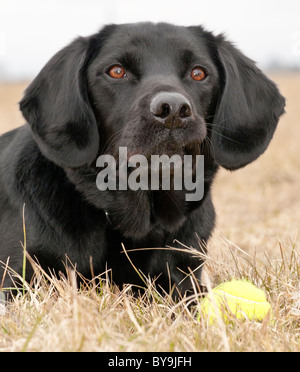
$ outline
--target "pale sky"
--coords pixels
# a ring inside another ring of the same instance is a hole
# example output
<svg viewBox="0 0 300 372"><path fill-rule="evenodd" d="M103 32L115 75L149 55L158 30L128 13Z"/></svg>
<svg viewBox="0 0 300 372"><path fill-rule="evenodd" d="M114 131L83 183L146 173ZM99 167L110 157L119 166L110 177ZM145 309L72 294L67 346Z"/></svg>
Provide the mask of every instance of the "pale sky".
<svg viewBox="0 0 300 372"><path fill-rule="evenodd" d="M300 66L300 0L193 0L60 0L0 0L0 81L7 80L20 80L32 79L49 59L55 53L79 35L86 36L96 32L105 24L145 21L163 21L181 25L203 25L209 30L217 34L222 32L242 50L248 56L258 62L259 67L266 68L273 62L290 66Z"/></svg>

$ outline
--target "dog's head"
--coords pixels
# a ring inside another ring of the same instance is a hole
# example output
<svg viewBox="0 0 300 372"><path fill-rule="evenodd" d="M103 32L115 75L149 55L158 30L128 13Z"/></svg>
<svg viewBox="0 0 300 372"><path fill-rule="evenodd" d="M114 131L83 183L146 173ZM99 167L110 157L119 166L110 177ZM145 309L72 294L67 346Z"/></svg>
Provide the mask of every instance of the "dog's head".
<svg viewBox="0 0 300 372"><path fill-rule="evenodd" d="M284 111L285 100L274 85L252 62L221 36L216 37L199 27L179 27L167 24L142 23L129 25L109 25L97 34L87 38L79 38L52 58L29 87L20 104L21 111L31 127L36 141L42 153L48 158L60 166L73 168L92 164L101 153L115 153L118 146L127 146L129 154L183 154L196 151L205 140L210 144L210 153L216 163L228 169L237 169L253 161L265 151L272 137L280 116Z"/></svg>

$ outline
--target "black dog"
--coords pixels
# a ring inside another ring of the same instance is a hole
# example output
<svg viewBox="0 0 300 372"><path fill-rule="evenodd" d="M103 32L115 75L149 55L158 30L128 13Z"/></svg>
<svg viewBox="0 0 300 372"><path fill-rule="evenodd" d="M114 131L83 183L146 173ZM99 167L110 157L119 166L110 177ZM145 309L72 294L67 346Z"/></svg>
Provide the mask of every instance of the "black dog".
<svg viewBox="0 0 300 372"><path fill-rule="evenodd" d="M79 38L54 56L30 85L20 103L20 108L28 124L0 137L0 260L5 263L9 256L9 266L18 273L22 273L23 207L25 203L27 251L46 270L65 271L66 256L86 278L112 268L112 277L115 283L139 283L139 277L122 251L122 242L127 251L134 265L147 276L157 279L157 283L167 291L175 284L182 293L191 287L191 281L185 276L193 271L195 277L200 278L201 260L194 255L176 250L159 249L135 250L139 248L161 248L176 245L175 240L201 250L199 241L207 242L213 230L215 214L211 199L210 188L219 166L232 170L243 167L258 158L266 149L272 137L280 117L284 111L285 101L274 84L256 66L221 35L216 37L199 27L179 27L167 24L144 23L128 25L110 25L91 37ZM99 191L96 186L97 169L96 161L100 154L116 155L120 146L126 146L129 154L142 154L148 157L152 154L205 155L205 181L204 198L197 202L185 202L185 191L131 191ZM5 276L4 287L10 286L9 276ZM33 272L27 264L27 281Z"/></svg>

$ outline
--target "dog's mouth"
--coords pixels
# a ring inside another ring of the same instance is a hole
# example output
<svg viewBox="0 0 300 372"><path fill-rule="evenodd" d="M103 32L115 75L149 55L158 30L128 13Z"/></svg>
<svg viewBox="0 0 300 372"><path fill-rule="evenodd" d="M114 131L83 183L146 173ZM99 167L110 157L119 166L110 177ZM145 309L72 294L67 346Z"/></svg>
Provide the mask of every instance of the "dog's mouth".
<svg viewBox="0 0 300 372"><path fill-rule="evenodd" d="M112 154L116 161L117 171L118 176L121 167L127 166L129 174L139 167L140 169L145 165L151 170L150 164L159 158L160 163L167 165L172 173L175 168L183 167L187 159L186 155L192 156L194 164L197 155L202 155L202 151L203 145L206 141L206 134L207 134L205 122L201 117L197 121L193 120L188 123L183 127L170 130L161 127L151 122L147 122L147 126L143 125L133 128L129 124L116 148L112 149Z"/></svg>
<svg viewBox="0 0 300 372"><path fill-rule="evenodd" d="M169 157L170 158L174 156L179 156L183 161L185 156L189 155L194 156L203 154L202 153L203 142L193 142L183 145L179 145L181 144L177 143L166 141L157 146L153 151L153 154L157 154L158 156L165 155Z"/></svg>
<svg viewBox="0 0 300 372"><path fill-rule="evenodd" d="M206 127L195 126L187 130L182 129L175 132L167 134L163 131L153 136L143 136L142 140L138 135L135 141L129 141L127 148L128 148L128 157L138 154L144 155L148 160L152 155L156 155L160 156L165 155L171 157L178 154L181 158L187 155L201 155L201 150L206 138Z"/></svg>
<svg viewBox="0 0 300 372"><path fill-rule="evenodd" d="M192 142L188 144L180 146L179 144L171 141L164 141L154 148L149 152L142 148L129 149L125 147L119 148L119 156L116 157L117 176L119 176L121 167L125 165L128 169L127 173L129 174L138 168L147 166L149 172L161 172L164 168L164 164L166 164L171 175L175 173L176 168L183 168L187 157L192 159L193 165L197 155L203 155L204 142ZM159 169L154 165L156 160L159 164Z"/></svg>

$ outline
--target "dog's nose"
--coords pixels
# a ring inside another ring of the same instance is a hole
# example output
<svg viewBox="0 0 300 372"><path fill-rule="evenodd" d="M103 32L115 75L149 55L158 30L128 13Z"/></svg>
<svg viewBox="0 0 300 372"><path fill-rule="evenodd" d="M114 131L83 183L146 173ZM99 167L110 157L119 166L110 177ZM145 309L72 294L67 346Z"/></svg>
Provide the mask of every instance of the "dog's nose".
<svg viewBox="0 0 300 372"><path fill-rule="evenodd" d="M154 96L150 104L150 110L154 117L161 123L166 126L170 128L179 127L183 125L186 120L192 116L192 110L191 105L187 99L182 95L178 93L161 92Z"/></svg>

